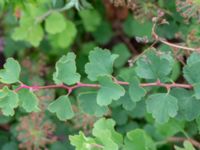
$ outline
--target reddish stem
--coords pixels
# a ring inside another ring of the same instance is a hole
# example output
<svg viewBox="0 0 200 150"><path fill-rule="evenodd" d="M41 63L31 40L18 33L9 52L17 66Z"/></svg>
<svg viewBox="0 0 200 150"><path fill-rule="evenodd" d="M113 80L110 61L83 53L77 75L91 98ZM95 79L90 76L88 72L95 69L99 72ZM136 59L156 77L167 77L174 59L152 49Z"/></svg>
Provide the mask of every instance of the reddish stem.
<svg viewBox="0 0 200 150"><path fill-rule="evenodd" d="M42 89L60 88L66 89L68 91L68 95L69 94L75 89L79 88L84 87L99 88L100 86L100 84L88 84L79 82L79 83L75 84L77 85L70 86L62 84L56 85L39 86L30 86L23 84L22 84L16 89L14 90L17 92L22 89L27 89L35 91ZM162 83L158 80L157 82L147 83L141 83L140 86L143 87L151 87L155 86L160 87L164 87L168 90L174 87L178 88L182 88L191 89L192 87L192 85L191 84L187 84L171 83L173 84L166 83ZM121 85L129 85L129 82L125 82L116 80L115 83Z"/></svg>

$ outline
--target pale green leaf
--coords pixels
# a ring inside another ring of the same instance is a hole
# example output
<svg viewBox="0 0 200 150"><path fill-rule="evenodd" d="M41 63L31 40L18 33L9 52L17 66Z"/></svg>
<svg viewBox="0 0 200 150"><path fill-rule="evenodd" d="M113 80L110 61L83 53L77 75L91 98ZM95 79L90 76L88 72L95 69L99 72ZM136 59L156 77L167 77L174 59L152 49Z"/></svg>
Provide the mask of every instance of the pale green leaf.
<svg viewBox="0 0 200 150"><path fill-rule="evenodd" d="M15 112L14 113L14 109L18 106L19 100L18 95L14 92L10 90L7 86L4 86L4 88L0 90L0 106L2 113L6 116L13 116Z"/></svg>
<svg viewBox="0 0 200 150"><path fill-rule="evenodd" d="M38 104L39 106L38 101L38 99L34 93L27 89L22 89L18 92L19 100L19 105L27 111L25 112L38 112L40 110Z"/></svg>
<svg viewBox="0 0 200 150"><path fill-rule="evenodd" d="M101 106L106 106L110 104L111 104L112 100L117 100L126 93L125 92L125 91L123 87L113 82L111 77L107 76L102 76L98 78L100 85L100 89L98 90L97 99L97 104L99 104Z"/></svg>
<svg viewBox="0 0 200 150"><path fill-rule="evenodd" d="M53 78L56 84L59 84L64 83L70 85L74 84L80 81L80 73L79 75L76 71L76 67L75 60L76 57L74 53L71 52L69 53L68 54L63 56L57 61L56 66L56 71L53 75Z"/></svg>
<svg viewBox="0 0 200 150"><path fill-rule="evenodd" d="M56 115L60 120L65 121L68 119L71 119L74 115L74 113L71 106L70 99L69 100L68 96L61 96L54 101L49 104L48 109L50 112L55 113L56 113Z"/></svg>
<svg viewBox="0 0 200 150"><path fill-rule="evenodd" d="M141 129L135 129L135 130L128 132L125 138L125 144L123 150L156 150L156 147L154 141L150 138L152 137L149 137L145 131Z"/></svg>
<svg viewBox="0 0 200 150"><path fill-rule="evenodd" d="M96 142L93 138L87 137L84 136L86 135L82 134L84 133L80 131L78 135L69 136L69 138L71 145L72 145L76 147L76 150L101 150L101 148L98 148Z"/></svg>
<svg viewBox="0 0 200 150"><path fill-rule="evenodd" d="M43 34L43 30L41 26L42 25L37 24L33 26L31 26L33 27L29 29L31 30L27 33L27 37L23 40L26 40L32 44L32 45L36 47L39 46L40 43L43 38L44 32ZM27 32L26 30L25 32Z"/></svg>
<svg viewBox="0 0 200 150"><path fill-rule="evenodd" d="M114 129L115 123L112 119L107 119L103 118L99 120L94 124L94 127L92 131L92 134L96 137L98 141L100 141L104 147L104 150L118 150L120 145L122 145L123 139L122 135L115 131Z"/></svg>
<svg viewBox="0 0 200 150"><path fill-rule="evenodd" d="M169 137L173 136L178 133L184 131L185 123L184 121L174 120L176 119L170 119L167 123L163 124L156 124L156 128L159 133L165 137Z"/></svg>
<svg viewBox="0 0 200 150"><path fill-rule="evenodd" d="M6 63L4 65L4 69L1 69L0 72L0 82L4 83L9 84L15 83L19 81L20 71L21 73L21 68L18 62L12 58L8 58L6 61Z"/></svg>
<svg viewBox="0 0 200 150"><path fill-rule="evenodd" d="M68 20L66 20L65 23L66 24L66 28L60 33L55 34L53 35L49 35L49 38L51 42L52 46L56 47L55 48L59 47L62 48L66 48L70 47L71 43L72 45L75 39L77 34L77 30L75 25L72 21Z"/></svg>
<svg viewBox="0 0 200 150"><path fill-rule="evenodd" d="M178 101L175 97L165 93L159 93L151 95L147 98L146 103L147 107L147 111L152 114L156 121L156 122L160 123L164 123L168 122L169 118L171 117L175 117L177 115L178 107Z"/></svg>
<svg viewBox="0 0 200 150"><path fill-rule="evenodd" d="M30 43L34 46L39 46L40 43L43 38L44 33L42 28L40 24L35 22L34 18L30 18L32 17L25 15L27 16L23 16L20 21L20 26L16 28L13 34L12 33L12 38L17 41L22 40L26 41Z"/></svg>
<svg viewBox="0 0 200 150"><path fill-rule="evenodd" d="M64 16L60 13L58 12L54 12L50 14L45 21L45 28L48 33L53 34L59 33L63 31L65 29L66 25Z"/></svg>
<svg viewBox="0 0 200 150"><path fill-rule="evenodd" d="M119 56L115 54L111 54L109 50L105 49L105 50L102 49L97 47L92 51L89 54L89 64L88 62L85 66L85 71L87 74L89 79L93 81L96 81L99 75L100 76L104 75L108 75L112 74L113 70L113 64L115 60L115 59Z"/></svg>
<svg viewBox="0 0 200 150"><path fill-rule="evenodd" d="M101 18L100 14L94 9L84 9L80 11L79 10L79 14L83 22L83 24L85 28L86 31L90 32L94 32L100 24L102 19Z"/></svg>

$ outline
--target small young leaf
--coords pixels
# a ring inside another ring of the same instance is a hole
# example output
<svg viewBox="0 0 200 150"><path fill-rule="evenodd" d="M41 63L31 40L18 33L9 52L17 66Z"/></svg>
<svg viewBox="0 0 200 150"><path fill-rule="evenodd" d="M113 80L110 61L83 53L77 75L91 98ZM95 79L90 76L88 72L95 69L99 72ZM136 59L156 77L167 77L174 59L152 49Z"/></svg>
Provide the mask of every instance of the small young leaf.
<svg viewBox="0 0 200 150"><path fill-rule="evenodd" d="M58 33L53 35L49 35L49 37L51 41L51 43L54 47L67 48L73 43L75 38L77 34L77 30L75 25L72 21L68 20L65 21L66 27L61 33Z"/></svg>
<svg viewBox="0 0 200 150"><path fill-rule="evenodd" d="M48 109L50 112L55 113L56 113L57 116L60 120L65 121L68 119L71 119L74 115L74 113L72 109L70 101L68 97L69 96L60 96L60 97L51 103L49 104Z"/></svg>
<svg viewBox="0 0 200 150"><path fill-rule="evenodd" d="M4 65L4 69L1 69L0 72L0 82L4 83L9 84L15 83L19 81L20 71L21 73L21 68L18 62L12 58L8 58L6 61L6 63Z"/></svg>
<svg viewBox="0 0 200 150"><path fill-rule="evenodd" d="M78 98L80 102L80 107L84 112L89 114L92 115L101 116L106 112L108 111L108 108L104 106L102 107L98 105L96 100L97 96L97 93L95 92L84 92L86 93L81 93L78 97ZM89 106L91 107L88 107Z"/></svg>
<svg viewBox="0 0 200 150"><path fill-rule="evenodd" d="M178 109L178 100L174 97L168 94L162 93L158 93L149 96L146 101L147 109L148 112L151 113L158 123L166 123L169 119L169 117L175 117L177 113Z"/></svg>
<svg viewBox="0 0 200 150"><path fill-rule="evenodd" d="M5 87L1 90L0 91L0 108L2 109L2 113L6 116L13 116L14 114L14 107L15 109L18 105L19 99L17 94L9 89L7 86L3 86Z"/></svg>
<svg viewBox="0 0 200 150"><path fill-rule="evenodd" d="M156 128L159 132L159 133L165 137L171 137L180 132L184 131L185 123L184 121L174 120L176 119L170 119L167 123L163 124L156 124Z"/></svg>
<svg viewBox="0 0 200 150"><path fill-rule="evenodd" d="M80 11L79 10L79 14L83 22L83 24L85 28L86 31L90 32L94 32L100 24L101 22L101 17L99 13L94 9L84 9Z"/></svg>
<svg viewBox="0 0 200 150"><path fill-rule="evenodd" d="M119 56L115 54L111 54L107 49L103 50L103 49L97 47L92 51L89 54L89 60L90 62L85 65L85 71L87 74L89 79L93 81L97 81L98 76L106 75L110 75L113 71L113 66L114 60Z"/></svg>
<svg viewBox="0 0 200 150"><path fill-rule="evenodd" d="M91 149L92 150L96 150L92 148L95 146L93 145L97 145L96 141L92 138L88 137L84 137L86 136L82 133L84 132L81 132L80 130L79 135L77 135L69 136L69 138L71 145L75 146L76 148L76 150L87 150Z"/></svg>
<svg viewBox="0 0 200 150"><path fill-rule="evenodd" d="M45 21L45 28L48 33L53 34L59 33L61 32L65 29L66 25L64 16L60 13L58 12L54 12L50 15L49 15Z"/></svg>
<svg viewBox="0 0 200 150"><path fill-rule="evenodd" d="M101 106L105 106L109 105L112 101L113 100L117 100L126 93L125 92L125 91L123 87L117 84L112 81L111 77L107 76L102 76L98 78L100 85L101 86L98 92L97 97L97 104L99 104Z"/></svg>
<svg viewBox="0 0 200 150"><path fill-rule="evenodd" d="M40 110L38 106L38 99L34 93L27 89L22 89L18 92L19 100L19 105L23 107L26 111L27 112L38 112Z"/></svg>
<svg viewBox="0 0 200 150"><path fill-rule="evenodd" d="M16 28L12 36L12 38L16 41L23 40L27 41L32 44L32 45L36 47L39 46L40 42L43 38L44 33L42 28L40 24L36 23L35 22L34 18L30 18L32 17L25 15L27 16L23 16L20 21L20 26Z"/></svg>
<svg viewBox="0 0 200 150"><path fill-rule="evenodd" d="M76 83L80 81L80 73L79 75L76 71L76 67L75 60L76 57L74 53L71 52L66 55L61 57L56 64L56 71L53 75L54 82L57 84L65 83L66 84L71 85Z"/></svg>
<svg viewBox="0 0 200 150"><path fill-rule="evenodd" d="M137 102L141 100L143 96L144 97L146 93L146 92L144 88L140 87L139 82L140 81L136 78L134 78L130 81L129 90L129 94L131 98L132 101Z"/></svg>
<svg viewBox="0 0 200 150"><path fill-rule="evenodd" d="M105 148L105 150L118 150L121 145L123 141L122 135L115 131L114 126L115 126L115 122L111 119L107 119L103 118L99 120L94 124L94 127L92 131L93 135L97 138L97 141L100 141Z"/></svg>
<svg viewBox="0 0 200 150"><path fill-rule="evenodd" d="M150 138L152 137L149 137L145 131L141 129L135 129L135 130L128 132L125 138L125 143L124 150L156 150L156 147L154 141Z"/></svg>

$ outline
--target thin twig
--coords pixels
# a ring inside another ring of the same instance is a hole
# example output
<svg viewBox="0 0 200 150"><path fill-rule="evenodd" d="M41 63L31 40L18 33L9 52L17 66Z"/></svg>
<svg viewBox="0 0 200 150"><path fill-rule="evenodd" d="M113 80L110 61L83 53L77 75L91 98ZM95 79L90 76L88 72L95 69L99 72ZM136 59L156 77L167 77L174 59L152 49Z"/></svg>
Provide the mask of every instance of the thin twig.
<svg viewBox="0 0 200 150"><path fill-rule="evenodd" d="M179 45L172 43L171 43L167 41L163 38L159 37L155 31L156 25L156 23L154 23L152 29L152 34L153 38L157 41L161 41L160 42L171 47L185 50L190 51L200 52L200 48L192 48L184 46Z"/></svg>
<svg viewBox="0 0 200 150"><path fill-rule="evenodd" d="M198 148L200 148L200 142L199 142L195 140L190 138L176 137L171 137L166 140L169 142L179 142L188 141L193 145Z"/></svg>

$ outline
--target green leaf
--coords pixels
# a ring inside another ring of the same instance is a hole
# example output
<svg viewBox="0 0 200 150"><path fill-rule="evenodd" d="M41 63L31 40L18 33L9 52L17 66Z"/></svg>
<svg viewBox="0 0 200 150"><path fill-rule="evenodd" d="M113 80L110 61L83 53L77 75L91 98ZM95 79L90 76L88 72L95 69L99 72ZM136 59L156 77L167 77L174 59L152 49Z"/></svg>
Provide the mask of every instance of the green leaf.
<svg viewBox="0 0 200 150"><path fill-rule="evenodd" d="M116 101L117 106L118 105L122 105L124 109L125 109L129 111L133 110L135 108L136 104L136 102L134 101L132 101L131 97L130 99L130 94L128 92L128 87L126 86L124 86L125 91L126 91L124 96L120 97L119 100Z"/></svg>
<svg viewBox="0 0 200 150"><path fill-rule="evenodd" d="M123 25L123 29L125 33L126 34L130 37L137 36L141 37L148 36L146 37L151 38L152 36L151 37L152 27L153 26L152 22L148 21L147 21L144 23L140 23L139 21L135 20L134 19L132 16L131 16L127 17L127 18Z"/></svg>
<svg viewBox="0 0 200 150"><path fill-rule="evenodd" d="M183 143L184 147L185 148L181 148L177 146L175 146L175 150L195 150L195 149L192 144L188 141L184 141L184 145Z"/></svg>
<svg viewBox="0 0 200 150"><path fill-rule="evenodd" d="M63 31L65 29L66 25L64 16L60 13L58 12L54 12L50 14L45 21L45 28L48 33L53 34L59 33Z"/></svg>
<svg viewBox="0 0 200 150"><path fill-rule="evenodd" d="M26 40L32 44L32 45L36 47L39 46L40 42L43 38L44 32L43 34L43 30L41 26L42 25L36 24L38 25L34 25L30 30L32 31L29 31L27 35Z"/></svg>
<svg viewBox="0 0 200 150"><path fill-rule="evenodd" d="M113 47L112 53L113 52L115 54L119 55L119 56L116 60L114 64L114 67L119 68L123 67L128 61L128 60L131 56L131 54L128 48L125 44L121 43L118 44Z"/></svg>
<svg viewBox="0 0 200 150"><path fill-rule="evenodd" d="M101 17L99 13L94 9L84 9L80 11L79 10L79 14L83 22L83 24L85 28L86 31L90 32L94 32L100 24L101 22Z"/></svg>
<svg viewBox="0 0 200 150"><path fill-rule="evenodd" d="M129 86L129 94L131 98L132 101L137 102L139 101L145 96L146 92L144 88L140 87L140 85L138 84L140 84L138 79L137 78L133 78L130 83Z"/></svg>
<svg viewBox="0 0 200 150"><path fill-rule="evenodd" d="M14 110L18 105L19 99L17 94L9 89L7 86L4 86L3 89L0 90L0 107L2 111L2 113L6 116L13 116L14 114Z"/></svg>
<svg viewBox="0 0 200 150"><path fill-rule="evenodd" d="M44 33L42 28L40 24L36 23L35 22L34 18L32 18L29 16L23 16L20 21L20 26L16 28L12 36L13 39L17 41L22 40L27 41L31 44L36 47L39 46L40 42L43 38Z"/></svg>
<svg viewBox="0 0 200 150"><path fill-rule="evenodd" d="M66 84L71 85L76 83L80 81L80 73L79 75L76 71L76 66L75 61L76 55L74 53L70 52L68 54L63 56L57 61L56 66L56 71L53 75L54 82L57 84L65 83Z"/></svg>
<svg viewBox="0 0 200 150"><path fill-rule="evenodd" d="M147 134L144 130L140 129L135 129L135 130L128 132L125 138L125 145L123 149L124 150L156 150L156 147L154 142L153 141Z"/></svg>
<svg viewBox="0 0 200 150"><path fill-rule="evenodd" d="M183 75L186 80L191 84L192 84L195 91L195 97L198 99L200 99L200 78L199 73L200 75L200 70L196 68L198 68L200 64L200 54L198 53L194 53L188 58L187 63L188 64L184 66L183 71Z"/></svg>
<svg viewBox="0 0 200 150"><path fill-rule="evenodd" d="M117 100L126 93L125 92L125 91L123 87L113 82L111 77L107 76L102 76L98 78L100 85L100 89L98 90L97 97L97 104L99 104L101 106L106 106L110 104L111 104L112 100Z"/></svg>
<svg viewBox="0 0 200 150"><path fill-rule="evenodd" d="M163 124L156 124L156 128L158 132L159 130L159 133L165 137L171 137L180 132L184 131L185 124L184 121L179 121L174 119L170 119L167 123Z"/></svg>
<svg viewBox="0 0 200 150"><path fill-rule="evenodd" d="M182 120L191 121L198 117L200 115L200 111L199 107L200 105L200 101L196 99L193 95L194 95L194 93L193 91L189 91L184 89L176 88L175 88L170 91L170 94L178 99L178 105L179 109L178 111L177 118L181 119Z"/></svg>
<svg viewBox="0 0 200 150"><path fill-rule="evenodd" d="M48 109L50 112L55 113L56 113L57 116L60 120L65 121L68 119L71 119L74 115L74 113L72 109L70 101L68 97L69 96L60 96L60 97L51 103L49 104Z"/></svg>
<svg viewBox="0 0 200 150"><path fill-rule="evenodd" d="M27 112L38 112L40 110L38 106L38 99L34 93L27 89L22 89L18 92L19 100L19 105L23 107L26 111Z"/></svg>
<svg viewBox="0 0 200 150"><path fill-rule="evenodd" d="M156 94L151 95L147 98L146 102L147 108L147 110L150 114L151 112L153 116L156 120L156 122L160 123L164 123L168 122L169 118L171 117L175 117L177 115L178 107L178 100L174 97L168 94L162 93L158 93Z"/></svg>
<svg viewBox="0 0 200 150"><path fill-rule="evenodd" d="M21 68L18 62L12 58L8 58L6 61L6 63L4 65L4 69L1 69L0 72L0 82L4 83L9 84L15 83L19 81L20 71L21 73Z"/></svg>
<svg viewBox="0 0 200 150"><path fill-rule="evenodd" d="M98 76L107 75L108 75L112 74L113 70L113 66L114 60L119 56L115 54L111 54L109 50L105 49L104 50L100 48L96 47L94 50L89 53L89 64L88 62L85 66L85 71L87 74L89 79L93 81L97 81Z"/></svg>
<svg viewBox="0 0 200 150"><path fill-rule="evenodd" d="M102 45L108 43L111 39L113 35L112 29L110 24L108 22L104 21L102 22L101 22L100 26L97 27L96 31L92 34L94 37L96 42Z"/></svg>
<svg viewBox="0 0 200 150"><path fill-rule="evenodd" d="M18 146L17 142L12 141L10 142L9 142L3 145L2 150L18 150Z"/></svg>
<svg viewBox="0 0 200 150"><path fill-rule="evenodd" d="M85 137L85 134L84 136L83 131L82 133L80 130L79 135L69 136L69 138L71 145L75 146L76 148L76 150L101 150L97 148L95 148L95 145L97 145L95 140L94 139L89 137Z"/></svg>
<svg viewBox="0 0 200 150"><path fill-rule="evenodd" d="M129 116L126 110L125 110L121 107L116 107L112 108L112 118L116 123L116 124L120 126L125 125L128 123Z"/></svg>
<svg viewBox="0 0 200 150"><path fill-rule="evenodd" d="M79 102L80 100L80 107L84 112L89 114L92 115L101 116L106 112L108 111L108 108L104 106L102 107L97 104L97 93L95 92L84 92L86 93L81 93L78 97ZM91 107L88 107L89 106Z"/></svg>
<svg viewBox="0 0 200 150"><path fill-rule="evenodd" d="M92 134L96 137L97 141L98 141L104 146L104 150L118 150L120 145L122 145L123 139L122 135L115 131L114 129L115 123L112 119L107 119L103 118L99 120L94 124L94 127L92 131Z"/></svg>
<svg viewBox="0 0 200 150"><path fill-rule="evenodd" d="M141 78L147 79L151 79L155 80L160 79L161 81L166 79L167 75L169 75L173 67L168 58L164 57L163 58L161 54L161 56L156 54L156 53L152 51L148 51L145 55L138 59L136 63L137 64L136 71L137 75Z"/></svg>
<svg viewBox="0 0 200 150"><path fill-rule="evenodd" d="M50 40L52 45L56 48L58 47L63 48L68 48L72 43L73 45L73 43L75 39L77 34L77 30L75 25L72 21L68 20L65 20L66 28L60 33L55 34L53 35L49 35Z"/></svg>

